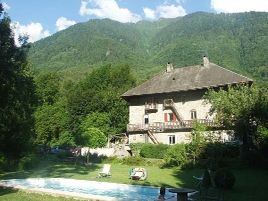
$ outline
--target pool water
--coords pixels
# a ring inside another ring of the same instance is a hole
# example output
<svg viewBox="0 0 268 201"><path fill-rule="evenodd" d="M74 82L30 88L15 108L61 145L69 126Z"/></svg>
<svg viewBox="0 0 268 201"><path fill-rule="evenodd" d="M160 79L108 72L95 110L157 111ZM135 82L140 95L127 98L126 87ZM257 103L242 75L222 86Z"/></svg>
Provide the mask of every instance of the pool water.
<svg viewBox="0 0 268 201"><path fill-rule="evenodd" d="M106 197L115 198L111 200L119 200L148 201L152 201L157 200L159 193L159 188L153 187L144 186L136 185L118 184L114 183L102 182L91 181L70 179L54 178L30 178L28 179L19 179L1 180L0 185L2 185L20 188L21 187L28 189L32 189L33 190L37 188L43 189L56 190L67 192L71 192L91 195L102 196ZM166 189L166 197L172 197L175 195L170 193Z"/></svg>

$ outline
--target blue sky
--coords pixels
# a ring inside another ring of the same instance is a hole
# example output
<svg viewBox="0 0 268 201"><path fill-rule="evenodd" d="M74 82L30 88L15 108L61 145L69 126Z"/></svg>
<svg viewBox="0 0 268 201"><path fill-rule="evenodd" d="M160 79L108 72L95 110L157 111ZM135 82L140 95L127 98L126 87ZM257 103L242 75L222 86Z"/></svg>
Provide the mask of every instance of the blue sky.
<svg viewBox="0 0 268 201"><path fill-rule="evenodd" d="M186 15L194 12L201 11L220 13L221 12L229 13L251 11L263 11L268 12L268 0L0 0L0 2L4 4L5 9L11 18L13 25L15 36L26 34L29 36L29 41L32 42L48 36L56 32L67 28L76 23L88 21L90 19L99 18L109 18L123 23L130 22L135 23L141 20L156 20L160 18L172 18Z"/></svg>

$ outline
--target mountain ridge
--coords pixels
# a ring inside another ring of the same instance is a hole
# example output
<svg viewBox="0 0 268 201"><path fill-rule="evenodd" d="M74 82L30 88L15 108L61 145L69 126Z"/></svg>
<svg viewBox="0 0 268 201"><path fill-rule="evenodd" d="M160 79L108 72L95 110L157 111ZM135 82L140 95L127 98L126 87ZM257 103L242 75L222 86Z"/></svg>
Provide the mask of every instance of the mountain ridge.
<svg viewBox="0 0 268 201"><path fill-rule="evenodd" d="M82 71L89 72L92 68L108 64L129 64L138 76L144 79L158 71L168 62L172 62L175 66L179 67L202 63L202 55L207 55L212 62L234 71L259 80L268 80L268 13L264 12L254 12L227 14L222 13L218 14L202 12L197 12L186 16L172 19L161 19L157 21L141 21L137 23L122 23L107 19L96 19L74 25L47 38L41 40L33 44L29 52L29 60L35 70L64 71Z"/></svg>

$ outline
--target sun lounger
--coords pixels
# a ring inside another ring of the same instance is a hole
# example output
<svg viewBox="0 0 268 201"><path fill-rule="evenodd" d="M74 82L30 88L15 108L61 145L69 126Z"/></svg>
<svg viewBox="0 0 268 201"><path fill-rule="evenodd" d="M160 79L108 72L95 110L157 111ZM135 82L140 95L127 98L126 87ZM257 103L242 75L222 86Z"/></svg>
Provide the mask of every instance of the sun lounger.
<svg viewBox="0 0 268 201"><path fill-rule="evenodd" d="M111 176L111 172L110 171L111 165L109 164L104 164L103 168L99 173L99 177L104 177Z"/></svg>

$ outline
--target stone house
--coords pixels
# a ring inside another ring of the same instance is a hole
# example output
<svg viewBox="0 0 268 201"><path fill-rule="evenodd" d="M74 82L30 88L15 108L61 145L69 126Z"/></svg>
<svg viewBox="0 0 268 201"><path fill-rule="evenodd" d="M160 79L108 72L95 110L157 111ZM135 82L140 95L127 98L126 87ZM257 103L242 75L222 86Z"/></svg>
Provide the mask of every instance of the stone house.
<svg viewBox="0 0 268 201"><path fill-rule="evenodd" d="M215 127L213 119L215 115L208 115L211 105L205 102L203 97L209 88L225 88L231 85L242 84L250 84L254 81L246 77L209 62L208 58L204 56L202 65L192 66L174 69L172 65L168 63L165 71L159 74L138 86L124 93L122 96L129 104L129 123L127 126L127 132L129 139L129 143L160 143L167 144L186 143L191 140L191 130L195 121L206 124L212 131L213 135L217 135L221 141L230 141L232 136L222 129Z"/></svg>

